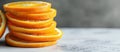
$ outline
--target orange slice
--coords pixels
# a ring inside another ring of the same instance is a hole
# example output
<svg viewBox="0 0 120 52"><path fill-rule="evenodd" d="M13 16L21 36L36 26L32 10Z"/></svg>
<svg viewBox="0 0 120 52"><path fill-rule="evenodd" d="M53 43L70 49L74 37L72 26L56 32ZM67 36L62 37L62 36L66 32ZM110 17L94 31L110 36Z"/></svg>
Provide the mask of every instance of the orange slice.
<svg viewBox="0 0 120 52"><path fill-rule="evenodd" d="M4 15L0 9L0 38L1 38L5 30L6 24L6 20Z"/></svg>
<svg viewBox="0 0 120 52"><path fill-rule="evenodd" d="M9 11L20 12L42 12L49 11L51 7L51 3L40 1L18 1L20 2L16 2L8 3L4 5L3 6L6 11L11 12Z"/></svg>
<svg viewBox="0 0 120 52"><path fill-rule="evenodd" d="M40 21L35 21L23 20L16 19L12 16L6 14L7 18L9 21L10 22L17 26L19 26L27 28L38 28L47 27L49 25L53 22L53 18L46 20L41 21L43 20Z"/></svg>
<svg viewBox="0 0 120 52"><path fill-rule="evenodd" d="M56 41L62 37L62 32L58 29L56 28L57 33L55 34L45 36L47 35L37 35L39 36L35 35L32 35L18 32L11 32L13 36L14 36L21 39L28 41L34 41L32 42L41 41L48 41L46 42L51 41Z"/></svg>
<svg viewBox="0 0 120 52"><path fill-rule="evenodd" d="M45 34L54 32L56 27L56 22L54 21L51 25L45 28L38 28L34 29L36 28L33 29L20 27L14 25L9 23L8 25L9 29L9 30L14 31L25 33L32 34Z"/></svg>
<svg viewBox="0 0 120 52"><path fill-rule="evenodd" d="M36 21L41 20L46 20L52 18L54 18L56 15L56 10L54 9L49 10L51 11L40 13L34 13L22 12L15 12L9 13L9 12L6 14L14 16L15 18L25 20L33 20L35 21L38 20ZM17 17L15 17L15 16L16 16Z"/></svg>
<svg viewBox="0 0 120 52"><path fill-rule="evenodd" d="M26 47L30 48L41 47L50 46L56 44L56 41L48 42L33 42L25 41L21 39L19 39L13 36L9 33L8 33L5 39L7 44L11 46L20 47Z"/></svg>

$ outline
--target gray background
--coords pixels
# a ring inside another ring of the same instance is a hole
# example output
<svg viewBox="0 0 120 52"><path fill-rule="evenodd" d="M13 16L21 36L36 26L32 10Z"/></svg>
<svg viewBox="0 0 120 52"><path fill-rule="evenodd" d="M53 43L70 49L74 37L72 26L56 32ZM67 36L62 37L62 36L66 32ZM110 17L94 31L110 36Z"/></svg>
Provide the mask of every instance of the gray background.
<svg viewBox="0 0 120 52"><path fill-rule="evenodd" d="M53 4L53 8L56 8L58 12L57 11L57 15L56 18L55 18L58 23L58 26L61 27L108 27L106 28L116 27L116 28L120 27L120 0L43 0L46 1L51 2ZM2 10L2 4L14 1L19 1L17 0L0 0L0 7Z"/></svg>

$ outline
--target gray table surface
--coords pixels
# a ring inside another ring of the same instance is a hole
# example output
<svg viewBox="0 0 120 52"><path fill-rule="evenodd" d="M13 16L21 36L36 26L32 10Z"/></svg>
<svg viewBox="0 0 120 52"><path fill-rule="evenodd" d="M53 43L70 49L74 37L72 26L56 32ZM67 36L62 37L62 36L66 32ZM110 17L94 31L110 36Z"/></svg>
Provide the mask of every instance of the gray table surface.
<svg viewBox="0 0 120 52"><path fill-rule="evenodd" d="M64 33L62 39L59 40L57 44L52 46L40 48L22 48L14 47L6 46L4 41L4 37L5 35L2 37L2 40L0 40L0 52L120 52L120 29L114 28L115 29L109 28L61 28ZM5 34L8 33L8 31L7 29Z"/></svg>

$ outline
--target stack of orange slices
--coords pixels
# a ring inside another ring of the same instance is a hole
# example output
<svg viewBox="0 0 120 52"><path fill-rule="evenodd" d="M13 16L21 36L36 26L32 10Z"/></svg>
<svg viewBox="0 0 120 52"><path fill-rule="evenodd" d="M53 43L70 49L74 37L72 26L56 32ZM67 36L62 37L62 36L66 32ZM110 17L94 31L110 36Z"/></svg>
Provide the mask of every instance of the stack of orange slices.
<svg viewBox="0 0 120 52"><path fill-rule="evenodd" d="M20 2L16 2L8 3L4 5L4 10L6 11L6 15L8 20L7 24L8 22L9 31L10 31L6 36L6 43L11 46L22 47L41 47L48 46L56 44L57 40L59 40L62 36L62 31L57 28L56 27L57 24L55 20L54 22L54 18L56 15L56 9L52 8L51 7L51 3L40 1L18 1Z"/></svg>

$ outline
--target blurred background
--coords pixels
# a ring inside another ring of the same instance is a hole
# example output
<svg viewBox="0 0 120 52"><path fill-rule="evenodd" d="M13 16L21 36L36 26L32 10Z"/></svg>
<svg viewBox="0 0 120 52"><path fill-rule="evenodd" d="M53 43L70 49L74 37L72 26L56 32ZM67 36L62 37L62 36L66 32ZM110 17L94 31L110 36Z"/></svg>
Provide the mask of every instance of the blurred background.
<svg viewBox="0 0 120 52"><path fill-rule="evenodd" d="M103 28L119 28L120 26L120 0L41 0L44 1L50 2L52 3L52 7L57 9L57 15L55 19L57 21L58 25L58 27L82 27L80 28L85 27L83 28L88 27ZM0 9L4 10L2 9L2 5L9 2L18 1L23 1L21 0L0 0Z"/></svg>

